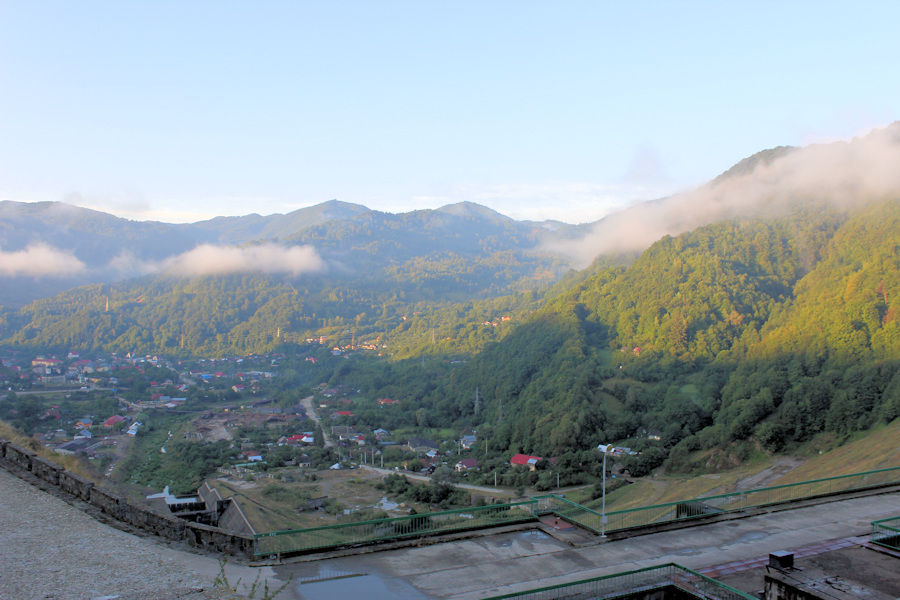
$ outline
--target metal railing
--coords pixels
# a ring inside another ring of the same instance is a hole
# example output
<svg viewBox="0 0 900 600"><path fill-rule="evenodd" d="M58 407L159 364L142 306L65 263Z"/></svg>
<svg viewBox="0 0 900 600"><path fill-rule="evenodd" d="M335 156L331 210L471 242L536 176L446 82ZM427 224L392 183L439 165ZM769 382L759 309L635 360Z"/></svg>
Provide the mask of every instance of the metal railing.
<svg viewBox="0 0 900 600"><path fill-rule="evenodd" d="M442 534L455 531L484 528L535 520L540 515L551 514L597 534L601 533L602 517L601 513L558 496L547 495L520 502L468 508L416 515L260 534L255 535L256 555L274 555L365 544L389 540ZM900 483L900 466L853 474L724 494L701 497L645 507L607 512L606 533L703 517L711 514L735 512L839 493Z"/></svg>
<svg viewBox="0 0 900 600"><path fill-rule="evenodd" d="M872 532L870 540L872 543L877 544L890 549L900 551L900 517L892 517L894 518L885 519L872 522Z"/></svg>
<svg viewBox="0 0 900 600"><path fill-rule="evenodd" d="M537 499L518 502L474 507L406 516L339 524L314 528L283 531L254 535L256 546L255 555L274 555L365 544L389 540L437 535L457 531L484 528L530 521L537 518Z"/></svg>
<svg viewBox="0 0 900 600"><path fill-rule="evenodd" d="M730 513L780 504L788 502L814 498L842 492L860 490L893 484L900 484L900 466L852 474L711 496L702 496L692 499L631 509L607 512L606 532L621 530L706 516L717 513ZM595 520L591 519L586 525L591 529L595 528Z"/></svg>
<svg viewBox="0 0 900 600"><path fill-rule="evenodd" d="M563 600L617 598L662 590L672 587L700 598L713 598L721 600L746 600L756 598L677 564L668 564L547 587L521 592L491 597L485 600L521 599L530 600Z"/></svg>
<svg viewBox="0 0 900 600"><path fill-rule="evenodd" d="M602 515L594 510L561 497L553 495L535 497L538 502L537 508L538 514L551 514L588 530L598 535L601 533L601 527Z"/></svg>

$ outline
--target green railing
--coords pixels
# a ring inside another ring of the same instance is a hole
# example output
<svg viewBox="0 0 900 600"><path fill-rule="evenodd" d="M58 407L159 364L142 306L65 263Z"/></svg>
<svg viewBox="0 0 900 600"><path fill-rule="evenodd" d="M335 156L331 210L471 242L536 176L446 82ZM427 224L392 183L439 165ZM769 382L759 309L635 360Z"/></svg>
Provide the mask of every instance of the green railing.
<svg viewBox="0 0 900 600"><path fill-rule="evenodd" d="M516 593L491 597L486 600L500 600L513 598L531 600L549 600L618 598L661 590L672 587L700 598L715 598L721 600L746 600L756 598L677 564L670 563L664 565L589 579Z"/></svg>
<svg viewBox="0 0 900 600"><path fill-rule="evenodd" d="M411 537L422 537L464 530L484 528L530 521L537 518L537 499L519 502L452 510L399 517L340 524L315 528L274 532L254 535L256 546L255 555L274 555L364 544Z"/></svg>
<svg viewBox="0 0 900 600"><path fill-rule="evenodd" d="M711 496L702 496L694 499L624 510L607 512L606 532L621 530L705 516L717 513L730 513L833 494L893 484L900 484L900 466L853 474ZM591 518L586 525L589 529L596 529L596 520Z"/></svg>
<svg viewBox="0 0 900 600"><path fill-rule="evenodd" d="M538 502L537 508L538 514L551 514L577 525L599 535L601 531L602 514L591 509L568 500L562 497L553 495L534 497Z"/></svg>
<svg viewBox="0 0 900 600"><path fill-rule="evenodd" d="M255 535L257 555L274 555L356 545L412 537L421 537L462 530L483 528L530 521L543 514L552 514L597 534L602 531L602 514L558 496L547 495L520 502L462 509L296 530L282 531ZM695 518L718 513L730 513L838 493L900 483L900 467L896 467L841 476L692 499L625 510L607 511L606 533Z"/></svg>
<svg viewBox="0 0 900 600"><path fill-rule="evenodd" d="M880 545L890 549L900 551L900 517L890 518L872 522L872 532L870 540L872 543Z"/></svg>

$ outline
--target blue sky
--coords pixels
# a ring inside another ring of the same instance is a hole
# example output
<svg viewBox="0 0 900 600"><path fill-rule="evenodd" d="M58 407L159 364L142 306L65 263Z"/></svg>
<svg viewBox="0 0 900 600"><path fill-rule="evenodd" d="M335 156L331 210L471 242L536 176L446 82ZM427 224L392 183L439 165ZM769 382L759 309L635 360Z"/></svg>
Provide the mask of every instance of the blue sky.
<svg viewBox="0 0 900 600"><path fill-rule="evenodd" d="M282 213L335 198L395 213L470 200L517 218L589 222L637 200L656 198L706 182L746 156L766 148L851 138L899 119L900 2L490 2L277 1L33 2L0 0L0 200L64 201L132 218L184 222L222 215Z"/></svg>

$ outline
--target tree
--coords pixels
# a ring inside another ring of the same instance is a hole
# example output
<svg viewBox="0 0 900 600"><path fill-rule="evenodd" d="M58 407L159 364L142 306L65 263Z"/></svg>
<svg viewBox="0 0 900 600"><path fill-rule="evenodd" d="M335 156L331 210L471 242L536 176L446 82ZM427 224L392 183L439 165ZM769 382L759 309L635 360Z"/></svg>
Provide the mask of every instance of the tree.
<svg viewBox="0 0 900 600"><path fill-rule="evenodd" d="M324 433L321 426L317 424L314 434L314 443L313 441L315 447L321 448L325 446Z"/></svg>
<svg viewBox="0 0 900 600"><path fill-rule="evenodd" d="M428 418L426 410L423 408L419 408L415 413L416 423L419 428L426 428L428 425Z"/></svg>

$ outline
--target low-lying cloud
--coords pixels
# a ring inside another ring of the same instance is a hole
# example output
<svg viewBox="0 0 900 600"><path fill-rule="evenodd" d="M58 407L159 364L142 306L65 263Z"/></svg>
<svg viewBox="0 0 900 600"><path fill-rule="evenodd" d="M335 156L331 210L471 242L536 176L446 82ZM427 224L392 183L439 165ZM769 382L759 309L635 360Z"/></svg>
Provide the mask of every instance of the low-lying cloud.
<svg viewBox="0 0 900 600"><path fill-rule="evenodd" d="M84 273L87 269L85 264L70 252L58 249L42 243L33 243L22 250L10 251L0 250L0 276L11 277L18 277L22 276L36 278L53 277L57 278L75 276Z"/></svg>
<svg viewBox="0 0 900 600"><path fill-rule="evenodd" d="M272 243L267 243L254 246L242 247L230 247L205 244L165 261L162 270L183 277L244 273L287 274L295 276L305 273L324 271L325 263L312 246L288 246Z"/></svg>
<svg viewBox="0 0 900 600"><path fill-rule="evenodd" d="M638 204L598 222L591 233L581 239L557 243L550 249L569 255L581 266L586 266L596 257L605 253L641 251L665 235L675 235L724 219L770 215L788 210L799 202L819 201L843 209L873 201L900 196L900 123L851 141L811 146L794 150L768 164L761 163L749 174L722 177L695 190L660 200Z"/></svg>

